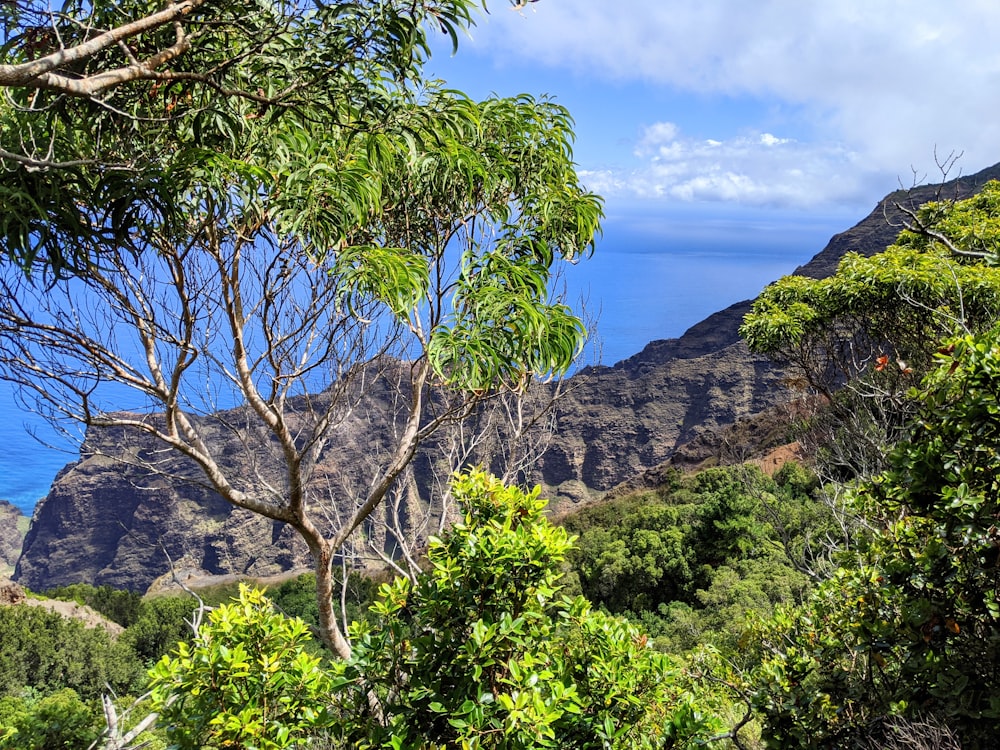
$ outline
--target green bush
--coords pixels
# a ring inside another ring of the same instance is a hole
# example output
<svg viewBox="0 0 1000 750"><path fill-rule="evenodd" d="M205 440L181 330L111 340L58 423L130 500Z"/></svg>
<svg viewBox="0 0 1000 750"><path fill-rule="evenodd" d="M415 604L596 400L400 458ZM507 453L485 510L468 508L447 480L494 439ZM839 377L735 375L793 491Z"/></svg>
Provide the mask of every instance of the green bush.
<svg viewBox="0 0 1000 750"><path fill-rule="evenodd" d="M831 526L830 510L813 496L818 484L813 474L791 462L771 479L750 466L709 469L688 477L675 477L658 492L635 495L583 509L563 519L566 529L581 534L576 548L567 556L582 593L598 606L640 622L656 639L657 647L680 654L706 641L728 650L741 634L743 617L750 612L770 612L776 604L801 601L811 585L803 571L819 554L816 544Z"/></svg>
<svg viewBox="0 0 1000 750"><path fill-rule="evenodd" d="M269 598L277 609L287 615L302 618L309 626L317 627L319 622L315 578L314 573L306 573L269 588L267 592ZM347 621L362 619L375 598L379 584L374 577L349 571L346 590ZM342 584L342 575L335 575L335 591L340 592Z"/></svg>
<svg viewBox="0 0 1000 750"><path fill-rule="evenodd" d="M16 697L8 695L0 699L0 750L57 750L65 748L73 750L84 750L98 739L103 722L103 717L93 704L84 703L73 689L65 688L44 697Z"/></svg>
<svg viewBox="0 0 1000 750"><path fill-rule="evenodd" d="M82 583L78 583L53 589L43 592L46 597L66 601L73 601L90 607L108 619L126 628L135 622L140 616L143 600L142 594L133 591L121 590L105 585L98 587Z"/></svg>
<svg viewBox="0 0 1000 750"><path fill-rule="evenodd" d="M193 643L180 643L174 654L163 657L150 672L153 705L173 747L183 750L197 750L203 747L235 747L274 750L295 746L323 728L332 683L319 658L306 653L306 645L310 639L308 627L301 620L287 618L276 612L260 590L241 586L238 600L212 609Z"/></svg>
<svg viewBox="0 0 1000 750"><path fill-rule="evenodd" d="M649 647L645 636L624 620L593 611L586 600L558 597L559 571L572 540L564 529L551 526L543 516L544 501L534 494L504 487L496 480L477 472L457 477L452 491L465 512L464 520L429 545L430 571L415 582L404 577L384 586L368 620L352 627L353 660L336 665L341 742L378 747L571 748L679 746L694 734L706 731L710 721L687 706L676 692L680 670Z"/></svg>
<svg viewBox="0 0 1000 750"><path fill-rule="evenodd" d="M199 605L195 599L188 594L178 595L160 596L143 599L139 606L137 616L120 637L121 642L131 649L140 663L149 666L174 648L179 642L190 639L192 632L190 622L194 612Z"/></svg>
<svg viewBox="0 0 1000 750"><path fill-rule="evenodd" d="M1000 394L1000 329L964 337L941 349L938 368L929 375L922 391L913 394L921 406L908 438L891 451L888 470L857 488L852 497L872 528L870 536L818 590L803 609L783 612L756 625L761 661L755 692L775 747L795 742L841 742L865 733L868 727L896 714L913 721L929 714L956 731L966 748L993 748L1000 719L1000 578Z"/></svg>
<svg viewBox="0 0 1000 750"><path fill-rule="evenodd" d="M26 688L32 688L44 696L66 687L74 690L84 700L96 699L109 688L124 695L141 682L142 669L127 646L113 640L103 628L87 628L81 621L67 618L41 607L24 605L0 607L0 695L18 695Z"/></svg>
<svg viewBox="0 0 1000 750"><path fill-rule="evenodd" d="M691 682L676 662L650 648L646 636L625 620L593 611L584 598L569 599L558 594L561 567L572 540L565 530L548 524L539 495L505 487L497 480L477 472L456 477L452 492L465 511L464 521L430 543L428 573L384 584L367 618L352 625L353 657L329 665L310 655L307 625L278 614L261 592L243 588L238 601L212 611L195 641L161 660L152 672L153 700L170 741L178 748L218 747L277 748L300 746L314 740L324 745L377 748L608 748L687 747L721 729L712 715L718 696L708 696L703 703L687 692Z"/></svg>

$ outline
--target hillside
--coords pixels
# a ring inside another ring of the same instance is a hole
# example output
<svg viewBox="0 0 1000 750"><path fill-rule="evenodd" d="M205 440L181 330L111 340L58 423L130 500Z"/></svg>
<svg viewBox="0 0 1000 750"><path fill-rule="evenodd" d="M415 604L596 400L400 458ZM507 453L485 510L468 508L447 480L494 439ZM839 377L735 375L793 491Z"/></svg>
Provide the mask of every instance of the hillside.
<svg viewBox="0 0 1000 750"><path fill-rule="evenodd" d="M639 353L613 366L589 367L573 377L555 412L555 434L532 479L542 484L558 511L599 497L621 483L637 481L678 454L685 445L699 446L687 458L693 463L719 449L718 430L786 404L797 395L786 384L788 374L765 359L751 355L737 334L750 302L742 302L709 317L678 338L651 342ZM37 510L14 579L35 590L80 581L142 590L168 569L168 556L191 576L238 574L265 576L307 564L307 552L290 529L229 506L206 487L151 478L136 466L124 466L105 455L135 456L154 448L132 438L90 432L81 460L64 468ZM896 235L892 202L907 200L918 204L936 196L961 197L1000 173L1000 164L978 174L933 187L889 195L858 225L837 236L797 273L818 277L832 272L843 253L854 251L869 255L882 250ZM357 411L366 415L338 431L338 443L327 450L317 472L318 480L330 483L356 481L351 471L364 462L365 452L376 449L387 426L369 415L391 413L391 405L372 403ZM416 462L418 483L431 481L424 469L440 446L430 443ZM190 473L190 467L178 466L174 474Z"/></svg>

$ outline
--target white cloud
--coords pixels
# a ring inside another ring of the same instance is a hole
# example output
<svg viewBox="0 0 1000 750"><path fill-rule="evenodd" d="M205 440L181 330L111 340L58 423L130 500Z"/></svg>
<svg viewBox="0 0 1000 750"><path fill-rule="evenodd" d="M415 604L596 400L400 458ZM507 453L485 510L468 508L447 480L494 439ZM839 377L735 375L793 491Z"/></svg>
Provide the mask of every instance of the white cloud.
<svg viewBox="0 0 1000 750"><path fill-rule="evenodd" d="M663 146L663 144L672 142L677 136L679 131L678 126L670 122L660 122L653 125L645 127L641 136L636 144L635 153L638 156L644 156L656 151Z"/></svg>
<svg viewBox="0 0 1000 750"><path fill-rule="evenodd" d="M769 133L762 133L759 137L759 142L765 146L777 146L791 142L791 139L783 138L779 138Z"/></svg>
<svg viewBox="0 0 1000 750"><path fill-rule="evenodd" d="M858 183L878 173L884 181L909 176L911 165L934 178L933 152L965 151L961 165L967 173L1000 160L1000 123L994 102L1000 91L1000 4L992 0L825 0L821 3L798 0L671 0L632 0L614 4L601 0L543 0L518 13L492 3L492 17L476 31L477 48L498 60L512 59L588 77L601 97L600 86L636 81L675 92L770 101L794 111L810 142L793 142L767 122L745 122L734 130L704 134L701 144L681 138L670 121L647 128L636 141L635 154L650 163L640 169L651 190L663 190L672 195L728 194L759 197L814 189L816 200L830 194L829 179L841 179L846 167L859 171ZM784 181L773 186L760 169L768 163ZM806 160L795 175L789 155ZM697 176L686 164L714 168ZM733 131L755 134L734 140ZM640 176L630 175L629 184L640 184ZM667 169L670 179L653 178ZM851 193L850 186L832 192Z"/></svg>
<svg viewBox="0 0 1000 750"><path fill-rule="evenodd" d="M589 188L609 197L662 198L680 201L717 201L759 206L776 205L806 207L869 201L870 185L865 182L873 176L858 155L842 147L805 144L768 133L759 133L723 140L686 138L673 123L658 123L644 129L638 138L635 153L642 161L637 168L584 171L581 176Z"/></svg>

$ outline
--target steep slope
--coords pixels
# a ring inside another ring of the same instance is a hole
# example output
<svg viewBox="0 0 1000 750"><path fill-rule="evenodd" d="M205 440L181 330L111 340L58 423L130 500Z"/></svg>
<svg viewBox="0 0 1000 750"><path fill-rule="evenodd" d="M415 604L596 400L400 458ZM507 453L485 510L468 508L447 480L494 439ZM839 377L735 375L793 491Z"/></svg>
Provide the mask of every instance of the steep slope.
<svg viewBox="0 0 1000 750"><path fill-rule="evenodd" d="M540 478L558 502L585 500L635 478L669 460L679 448L733 423L785 403L800 395L788 389L786 372L765 359L752 355L739 338L738 329L752 302L746 301L714 314L691 328L681 338L651 342L638 354L611 367L589 368L573 378L574 388L559 409L558 437L540 464ZM833 274L841 258L850 251L873 256L895 240L906 217L896 206L915 207L934 199L960 199L975 193L987 181L1000 178L1000 163L978 173L939 184L897 191L881 200L867 217L850 229L834 236L823 250L794 273L819 278ZM695 453L706 449L711 440Z"/></svg>
<svg viewBox="0 0 1000 750"><path fill-rule="evenodd" d="M589 367L571 378L569 390L557 406L555 434L548 452L538 462L533 480L542 483L557 509L598 497L620 484L653 471L694 440L710 445L712 432L788 402L795 395L785 384L786 373L762 358L751 355L737 334L750 302L742 302L709 317L678 338L652 342L639 353L610 367ZM198 485L167 482L93 453L60 472L47 498L37 507L14 578L34 590L79 581L143 589L168 570L168 556L189 575L270 575L307 563L306 552L290 529L228 506L212 492ZM833 237L825 249L797 272L818 277L831 273L845 252L854 251L869 255L882 250L899 231L895 202L920 203L936 197L965 197L989 179L1000 177L1000 164L978 174L938 186L891 194L854 228ZM361 465L383 425L362 420L345 431L319 475L342 481L353 465ZM88 443L114 454L114 436L88 435ZM418 479L438 448L431 443L417 460Z"/></svg>
<svg viewBox="0 0 1000 750"><path fill-rule="evenodd" d="M784 373L764 359L750 354L737 336L738 327L750 304L745 301L713 315L677 339L653 342L636 355L611 367L590 368L573 377L569 393L558 408L557 438L540 463L540 480L561 504L593 498L647 468L658 465L670 457L677 448L706 430L711 430L791 398L783 382Z"/></svg>

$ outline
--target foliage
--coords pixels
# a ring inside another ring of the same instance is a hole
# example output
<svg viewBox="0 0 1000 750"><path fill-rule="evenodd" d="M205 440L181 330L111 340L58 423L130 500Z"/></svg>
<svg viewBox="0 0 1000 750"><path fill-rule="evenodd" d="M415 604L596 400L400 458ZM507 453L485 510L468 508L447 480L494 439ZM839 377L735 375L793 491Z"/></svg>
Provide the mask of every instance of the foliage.
<svg viewBox="0 0 1000 750"><path fill-rule="evenodd" d="M690 598L699 569L696 551L690 543L691 525L696 519L692 508L661 505L638 509L623 519L619 526L593 528L581 537L578 550L570 557L586 597L606 605L611 611L653 609L659 603Z"/></svg>
<svg viewBox="0 0 1000 750"><path fill-rule="evenodd" d="M703 642L734 645L740 633L743 614L753 611L768 612L778 602L799 601L809 586L803 571L818 567L819 543L832 522L827 507L813 496L817 481L809 472L791 463L770 479L753 467L714 468L668 483L656 494L640 494L584 508L562 519L567 529L580 535L577 546L567 556L584 596L612 612L627 613L656 637L657 646L680 654Z"/></svg>
<svg viewBox="0 0 1000 750"><path fill-rule="evenodd" d="M267 594L276 609L287 616L299 618L306 622L311 628L319 626L318 611L315 594L316 588L314 573L306 573L269 588ZM377 578L371 574L363 574L349 570L345 596L346 604L345 619L349 622L362 619L375 599L379 586ZM342 569L335 575L335 590L339 593L343 590Z"/></svg>
<svg viewBox="0 0 1000 750"><path fill-rule="evenodd" d="M128 647L111 639L106 630L99 628L88 628L80 621L64 617L41 607L21 605L0 607L0 695L18 695L26 686L35 689L43 696L64 688L72 688L84 701L96 699L109 688L124 695L140 682L141 670Z"/></svg>
<svg viewBox="0 0 1000 750"><path fill-rule="evenodd" d="M26 697L8 695L0 699L0 750L55 750L59 748L88 748L99 738L100 716L94 705L83 702L73 689L64 688L41 698L32 696Z"/></svg>
<svg viewBox="0 0 1000 750"><path fill-rule="evenodd" d="M175 63L193 74L161 85L169 110L165 119L133 120L148 105L143 82L113 88L108 96L139 95L134 106L115 109L132 130L84 119L78 107L95 107L94 101L51 93L66 109L66 123L41 111L0 108L0 133L28 131L22 117L74 130L69 143L60 129L53 158L98 146L87 138L111 139L109 156L140 160L121 172L90 163L64 171L18 167L0 175L0 196L6 180L54 180L42 206L33 204L42 186L11 185L0 242L15 261L0 276L0 376L18 383L32 407L55 420L72 420L86 428L144 432L171 450L135 456L146 471L210 484L226 501L285 525L302 536L313 557L320 628L325 644L345 657L350 650L332 610L333 571L350 536L368 523L394 491L419 447L437 430L464 419L497 392L522 393L534 380L565 374L586 340L582 321L551 290L560 266L590 253L602 218L602 202L579 182L572 159L573 129L569 112L549 99L524 96L477 101L421 78L427 54L426 21L452 33L470 24L474 0L365 1L307 6L228 4L191 10L236 15L219 23L206 18L196 48ZM359 403L375 392L379 429L344 481L323 482L314 470L339 426L354 420ZM233 445L261 470L234 472ZM50 286L52 271L79 270L81 278ZM234 440L227 446L212 436L210 415ZM121 411L122 401L134 398L145 417ZM223 80L199 78L206 66Z"/></svg>
<svg viewBox="0 0 1000 750"><path fill-rule="evenodd" d="M138 614L134 622L129 625L120 637L120 641L131 649L141 664L148 665L156 661L173 649L179 641L187 640L191 634L191 623L198 604L188 594L175 596L159 596L142 599Z"/></svg>
<svg viewBox="0 0 1000 750"><path fill-rule="evenodd" d="M238 600L211 610L192 644L181 643L174 654L163 657L150 672L154 706L174 747L195 749L205 747L255 747L263 750L295 746L323 726L332 683L319 658L308 654L305 647L310 638L308 627L299 619L289 619L275 612L260 590L241 586Z"/></svg>
<svg viewBox="0 0 1000 750"><path fill-rule="evenodd" d="M740 331L753 352L804 357L806 351L839 344L850 346L859 334L894 362L904 360L911 365L929 365L936 341L954 330L957 323L979 331L995 320L1000 304L1000 270L967 257L955 255L949 247L927 232L933 231L962 244L972 241L994 247L1000 238L1000 182L990 181L977 196L961 201L930 202L918 209L925 231L906 228L886 251L867 258L852 252L843 258L835 275L822 279L788 275L767 288L755 302Z"/></svg>
<svg viewBox="0 0 1000 750"><path fill-rule="evenodd" d="M678 745L693 732L705 730L706 717L683 713L671 682L676 671L664 657L650 650L643 635L624 621L593 611L584 599L558 598L559 567L572 541L566 530L547 524L538 492L523 493L475 471L457 478L452 490L466 512L463 520L429 546L430 570L415 582L405 577L384 585L369 622L357 623L352 630L355 648L351 661L336 665L344 741L380 747L429 747L434 745L511 748L560 747L662 747L666 724L683 728L683 735L670 739Z"/></svg>
<svg viewBox="0 0 1000 750"><path fill-rule="evenodd" d="M5 210L0 221L0 249L10 259L29 268L39 259L45 263L35 271L82 271L112 245L131 242L147 223L174 222L181 196L213 154L239 157L254 139L255 126L278 127L302 114L351 127L361 141L381 131L394 116L385 93L415 85L420 64L428 55L427 25L449 33L457 46L457 34L470 26L480 3L470 0L445 0L416 4L401 1L363 0L347 3L183 0L163 6L142 0L66 5L59 14L36 0L15 0L0 7L3 36L0 83L6 89L0 112L0 160L4 161L0 190ZM351 184L351 172L345 169L343 185Z"/></svg>
<svg viewBox="0 0 1000 750"><path fill-rule="evenodd" d="M106 585L95 587L88 584L78 583L46 591L45 595L50 598L71 601L88 606L125 628L120 638L121 643L131 649L141 663L153 663L173 648L179 641L186 640L191 634L190 622L198 603L188 594L145 597L137 592L116 589ZM231 594L229 589L217 599L201 595L209 604L229 600Z"/></svg>
<svg viewBox="0 0 1000 750"><path fill-rule="evenodd" d="M90 607L112 621L126 628L138 620L143 607L142 593L118 589L105 585L97 587L83 583L76 583L42 592L48 598L75 602Z"/></svg>
<svg viewBox="0 0 1000 750"><path fill-rule="evenodd" d="M898 714L914 720L929 712L959 733L965 747L989 747L994 740L1000 705L997 665L1000 661L1000 620L997 528L1000 436L1000 329L964 337L949 343L917 397L921 407L908 437L891 452L889 470L860 486L854 495L863 513L876 527L871 539L820 588L801 612L789 611L757 625L762 661L756 697L768 720L768 730L776 746L810 737L817 743L855 735L881 716Z"/></svg>
<svg viewBox="0 0 1000 750"><path fill-rule="evenodd" d="M872 475L884 468L884 454L905 432L905 427L916 406L905 394L932 365L934 353L944 338L967 331L985 331L997 320L1000 309L1000 267L994 262L1000 234L1000 183L991 180L977 195L961 201L933 201L915 210L903 209L910 219L894 244L870 258L851 252L843 257L835 274L823 280L789 275L766 288L755 302L740 331L751 350L791 363L799 370L807 385L827 398L832 419L814 425L823 432L818 441L827 443L824 454L840 479Z"/></svg>
<svg viewBox="0 0 1000 750"><path fill-rule="evenodd" d="M242 587L239 600L212 611L195 641L162 660L151 673L154 701L171 741L178 747L222 746L287 747L313 738L339 745L367 747L684 747L721 729L711 713L719 696L709 696L701 707L686 692L690 684L678 665L649 648L645 636L625 621L592 610L586 600L558 597L559 567L572 540L565 530L548 524L537 492L523 493L477 471L456 477L452 489L465 511L464 520L430 544L429 570L416 579L404 578L384 584L367 620L353 624L354 656L328 665L307 655L308 631L303 622L279 615L260 591Z"/></svg>

